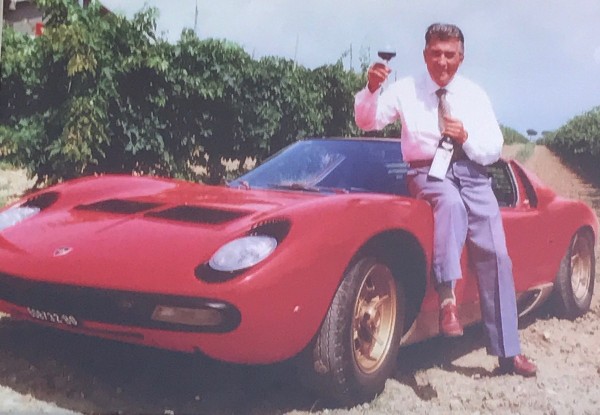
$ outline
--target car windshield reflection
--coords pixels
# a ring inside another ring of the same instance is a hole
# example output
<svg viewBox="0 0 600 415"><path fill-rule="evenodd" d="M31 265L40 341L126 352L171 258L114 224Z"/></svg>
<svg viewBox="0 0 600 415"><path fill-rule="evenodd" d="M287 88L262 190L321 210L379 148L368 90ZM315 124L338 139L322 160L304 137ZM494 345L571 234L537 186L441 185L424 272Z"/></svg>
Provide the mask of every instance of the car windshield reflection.
<svg viewBox="0 0 600 415"><path fill-rule="evenodd" d="M248 173L229 183L229 187L259 189L270 189L327 193L367 192L388 194L407 195L406 176L407 166L402 160L399 141L370 139L360 140L328 139L312 139L298 142L282 150Z"/></svg>

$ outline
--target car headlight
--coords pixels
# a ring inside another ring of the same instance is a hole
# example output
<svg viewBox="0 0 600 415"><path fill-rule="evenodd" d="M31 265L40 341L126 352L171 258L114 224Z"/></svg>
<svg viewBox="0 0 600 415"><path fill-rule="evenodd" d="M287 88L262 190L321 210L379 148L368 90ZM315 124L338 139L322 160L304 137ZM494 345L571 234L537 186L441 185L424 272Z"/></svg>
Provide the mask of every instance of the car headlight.
<svg viewBox="0 0 600 415"><path fill-rule="evenodd" d="M232 272L252 267L265 259L274 251L277 246L277 239L271 236L261 235L250 235L231 241L220 248L210 259L208 263L211 268L217 271Z"/></svg>
<svg viewBox="0 0 600 415"><path fill-rule="evenodd" d="M50 191L48 192L42 193L29 198L26 201L16 204L0 213L0 232L7 228L11 227L28 218L35 215L55 203L59 197L59 193Z"/></svg>
<svg viewBox="0 0 600 415"><path fill-rule="evenodd" d="M15 225L20 222L40 212L40 208L35 206L19 205L18 206L14 206L0 213L0 231Z"/></svg>

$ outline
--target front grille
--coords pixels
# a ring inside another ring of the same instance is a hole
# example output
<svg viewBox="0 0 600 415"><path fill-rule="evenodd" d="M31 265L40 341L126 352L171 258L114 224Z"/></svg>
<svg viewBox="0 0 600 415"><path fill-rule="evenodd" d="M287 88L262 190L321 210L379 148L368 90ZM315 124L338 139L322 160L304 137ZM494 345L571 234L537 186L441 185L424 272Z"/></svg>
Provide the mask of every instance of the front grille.
<svg viewBox="0 0 600 415"><path fill-rule="evenodd" d="M174 331L201 332L228 332L237 328L241 319L239 311L232 305L218 300L202 298L93 288L33 281L18 277L0 273L0 299L18 306L32 308L55 313L75 316L78 320L137 327ZM223 322L220 326L201 327L155 321L150 318L157 305L219 310L223 316Z"/></svg>

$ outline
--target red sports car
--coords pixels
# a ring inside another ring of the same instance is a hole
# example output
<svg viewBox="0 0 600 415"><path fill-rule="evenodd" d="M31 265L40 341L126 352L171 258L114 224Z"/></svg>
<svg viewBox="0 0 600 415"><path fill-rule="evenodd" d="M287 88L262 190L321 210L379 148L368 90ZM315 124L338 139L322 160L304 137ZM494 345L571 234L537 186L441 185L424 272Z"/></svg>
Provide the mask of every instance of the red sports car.
<svg viewBox="0 0 600 415"><path fill-rule="evenodd" d="M305 379L328 397L345 406L367 400L379 393L395 367L399 347L438 335L438 302L431 280L432 212L428 203L408 197L405 185L406 169L397 139L310 139L293 144L248 173L224 186L209 186L176 180L112 175L74 180L37 192L0 211L0 310L20 319L88 335L185 352L198 352L219 360L244 364L267 364L296 357ZM594 284L594 251L599 222L590 208L579 201L562 199L516 162L501 160L488 169L501 208L514 271L519 309L522 315L551 297L557 314L571 319L588 311ZM467 325L480 319L476 279L468 265L468 250L463 255L464 276L456 288L462 322Z"/></svg>

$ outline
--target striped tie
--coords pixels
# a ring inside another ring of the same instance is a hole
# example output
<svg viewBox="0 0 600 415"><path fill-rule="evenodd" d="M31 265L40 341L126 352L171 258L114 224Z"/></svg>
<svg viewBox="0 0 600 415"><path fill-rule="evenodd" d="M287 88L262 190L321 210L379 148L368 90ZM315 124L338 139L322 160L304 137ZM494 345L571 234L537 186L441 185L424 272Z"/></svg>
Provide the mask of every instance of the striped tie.
<svg viewBox="0 0 600 415"><path fill-rule="evenodd" d="M444 129L444 116L450 116L450 109L449 105L446 100L446 96L447 90L444 88L439 88L436 92L438 99L438 125L441 133Z"/></svg>

